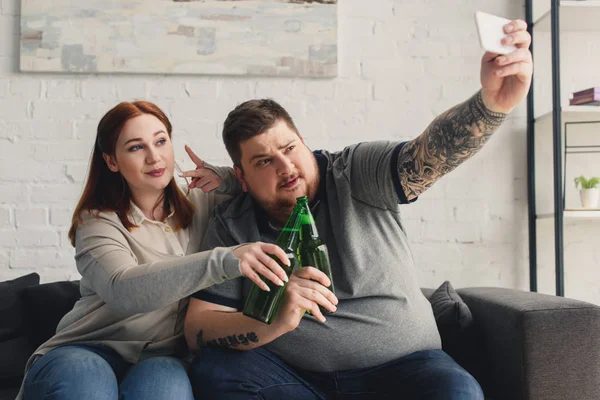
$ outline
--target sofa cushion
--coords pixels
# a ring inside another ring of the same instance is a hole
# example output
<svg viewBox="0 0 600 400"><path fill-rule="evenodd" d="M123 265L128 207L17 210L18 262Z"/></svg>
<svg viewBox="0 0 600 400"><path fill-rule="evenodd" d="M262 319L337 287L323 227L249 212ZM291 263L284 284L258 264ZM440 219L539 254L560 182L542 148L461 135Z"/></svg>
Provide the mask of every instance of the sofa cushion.
<svg viewBox="0 0 600 400"><path fill-rule="evenodd" d="M23 377L25 365L30 354L35 350L35 346L30 342L27 333L26 322L24 318L25 313L24 306L22 299L22 291L26 288L38 285L40 277L36 272L10 281L0 282L0 391L17 386L18 387Z"/></svg>
<svg viewBox="0 0 600 400"><path fill-rule="evenodd" d="M452 357L458 363L469 372L482 384L482 367L480 355L482 352L483 345L480 333L476 325L472 314L468 306L447 280L428 297L431 303L438 329L441 337L443 350Z"/></svg>
<svg viewBox="0 0 600 400"><path fill-rule="evenodd" d="M27 325L30 339L35 343L37 347L54 335L58 324L62 317L72 309L75 303L80 298L79 281L59 281L40 285L32 287L25 288L22 293L25 311L27 316Z"/></svg>
<svg viewBox="0 0 600 400"><path fill-rule="evenodd" d="M20 336L23 329L23 305L20 296L22 290L29 286L38 285L40 277L37 273L32 273L10 281L0 282L0 342L16 337Z"/></svg>
<svg viewBox="0 0 600 400"><path fill-rule="evenodd" d="M442 328L445 330L460 331L468 328L473 322L473 317L466 303L462 300L449 281L445 281L438 289L434 291L429 299L433 309L434 315L438 328Z"/></svg>
<svg viewBox="0 0 600 400"><path fill-rule="evenodd" d="M36 346L31 343L28 337L23 335L8 340L0 343L0 354L3 354L0 358L0 389L15 387L19 387L23 378L26 363L30 356L35 351Z"/></svg>

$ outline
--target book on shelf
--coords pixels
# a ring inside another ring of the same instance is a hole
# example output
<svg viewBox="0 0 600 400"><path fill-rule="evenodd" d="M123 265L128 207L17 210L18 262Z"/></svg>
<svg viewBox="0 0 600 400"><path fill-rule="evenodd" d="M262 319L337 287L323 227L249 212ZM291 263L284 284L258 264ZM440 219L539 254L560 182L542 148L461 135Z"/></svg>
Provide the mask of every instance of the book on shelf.
<svg viewBox="0 0 600 400"><path fill-rule="evenodd" d="M574 97L569 100L569 105L587 105L600 106L600 92L596 93L594 93L583 96Z"/></svg>
<svg viewBox="0 0 600 400"><path fill-rule="evenodd" d="M575 92L572 93L572 98L576 98L582 96L592 95L596 94L600 94L600 87L593 87L591 88L590 88Z"/></svg>

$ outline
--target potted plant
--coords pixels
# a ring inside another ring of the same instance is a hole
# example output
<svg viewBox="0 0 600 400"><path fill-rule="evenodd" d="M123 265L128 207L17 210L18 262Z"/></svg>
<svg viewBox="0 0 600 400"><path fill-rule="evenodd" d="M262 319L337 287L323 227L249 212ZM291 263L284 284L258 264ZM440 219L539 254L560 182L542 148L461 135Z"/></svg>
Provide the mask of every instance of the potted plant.
<svg viewBox="0 0 600 400"><path fill-rule="evenodd" d="M583 208L597 208L600 195L600 190L597 186L600 182L600 177L592 177L587 180L584 176L580 176L575 179L575 184L577 189L581 185L580 193L580 197Z"/></svg>

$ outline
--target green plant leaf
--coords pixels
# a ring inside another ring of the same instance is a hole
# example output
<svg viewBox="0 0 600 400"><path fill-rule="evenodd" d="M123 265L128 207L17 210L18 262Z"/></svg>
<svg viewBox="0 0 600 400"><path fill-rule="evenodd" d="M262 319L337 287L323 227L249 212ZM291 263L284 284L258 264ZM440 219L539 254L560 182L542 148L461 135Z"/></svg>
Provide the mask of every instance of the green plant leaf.
<svg viewBox="0 0 600 400"><path fill-rule="evenodd" d="M574 179L575 185L577 189L581 184L581 189L591 189L596 188L596 187L600 182L600 178L598 177L592 177L588 179L587 179L583 176L579 176Z"/></svg>

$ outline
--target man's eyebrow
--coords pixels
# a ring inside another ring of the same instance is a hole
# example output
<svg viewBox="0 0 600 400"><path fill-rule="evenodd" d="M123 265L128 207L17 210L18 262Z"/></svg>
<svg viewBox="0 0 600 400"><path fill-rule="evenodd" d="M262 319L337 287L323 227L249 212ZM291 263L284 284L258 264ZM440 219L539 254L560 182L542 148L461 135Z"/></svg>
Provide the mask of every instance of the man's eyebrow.
<svg viewBox="0 0 600 400"><path fill-rule="evenodd" d="M138 141L142 141L142 138L133 138L124 143L124 145L126 145L131 142ZM155 136L161 133L165 133L164 130L160 129L162 130L157 131L152 135Z"/></svg>
<svg viewBox="0 0 600 400"><path fill-rule="evenodd" d="M251 162L259 158L267 157L270 155L265 153L260 153L258 154L254 154L256 155L252 156L249 162ZM297 140L295 139L292 140L286 144L279 147L280 150L288 147Z"/></svg>

